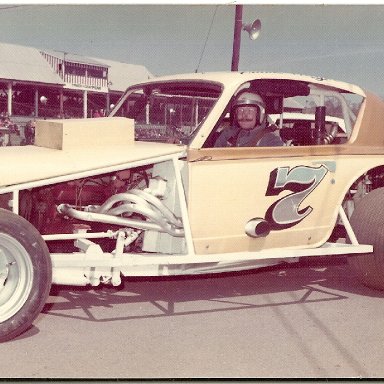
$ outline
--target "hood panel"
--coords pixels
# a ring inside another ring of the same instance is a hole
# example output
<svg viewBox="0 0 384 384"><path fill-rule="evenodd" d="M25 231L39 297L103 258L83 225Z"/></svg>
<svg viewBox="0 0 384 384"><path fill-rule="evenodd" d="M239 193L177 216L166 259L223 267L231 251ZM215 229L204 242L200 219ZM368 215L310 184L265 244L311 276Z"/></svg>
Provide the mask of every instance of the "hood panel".
<svg viewBox="0 0 384 384"><path fill-rule="evenodd" d="M0 187L8 186L36 181L56 177L74 174L86 171L91 171L102 168L127 164L129 168L129 163L139 161L146 160L156 162L156 158L168 155L183 153L185 149L182 145L136 142L128 146L86 146L82 148L77 148L69 150L59 150L35 146L13 147L0 147L0 156L2 160L0 163Z"/></svg>

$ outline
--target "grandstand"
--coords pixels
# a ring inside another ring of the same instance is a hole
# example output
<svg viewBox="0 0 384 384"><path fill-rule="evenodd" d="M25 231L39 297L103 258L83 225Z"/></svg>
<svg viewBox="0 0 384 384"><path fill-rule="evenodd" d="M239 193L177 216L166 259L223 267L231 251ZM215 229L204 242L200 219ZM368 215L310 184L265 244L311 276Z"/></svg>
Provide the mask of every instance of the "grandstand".
<svg viewBox="0 0 384 384"><path fill-rule="evenodd" d="M35 118L85 118L108 113L112 105L116 103L120 96L129 85L154 77L144 66L124 63L108 60L88 57L66 52L47 50L5 43L0 43L0 113L10 116L12 120L20 124Z"/></svg>

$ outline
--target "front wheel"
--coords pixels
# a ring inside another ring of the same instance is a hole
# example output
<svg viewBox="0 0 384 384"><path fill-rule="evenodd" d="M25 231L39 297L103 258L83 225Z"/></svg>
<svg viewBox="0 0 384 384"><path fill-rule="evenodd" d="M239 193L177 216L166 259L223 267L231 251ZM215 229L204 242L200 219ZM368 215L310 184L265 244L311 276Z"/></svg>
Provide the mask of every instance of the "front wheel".
<svg viewBox="0 0 384 384"><path fill-rule="evenodd" d="M11 212L0 209L0 343L16 337L29 328L40 312L48 297L52 279L52 269L50 255L47 247L39 232L25 219Z"/></svg>
<svg viewBox="0 0 384 384"><path fill-rule="evenodd" d="M348 262L358 279L365 285L375 289L384 290L384 188L379 188L370 192L358 202L351 218L350 222L359 243L373 245L373 253L351 256L348 257Z"/></svg>

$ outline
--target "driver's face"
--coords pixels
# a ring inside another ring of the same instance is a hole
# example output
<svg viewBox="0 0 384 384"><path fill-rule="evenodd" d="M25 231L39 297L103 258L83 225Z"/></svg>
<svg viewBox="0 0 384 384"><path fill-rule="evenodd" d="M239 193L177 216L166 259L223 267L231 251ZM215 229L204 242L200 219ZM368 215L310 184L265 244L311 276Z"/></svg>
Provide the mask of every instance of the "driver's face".
<svg viewBox="0 0 384 384"><path fill-rule="evenodd" d="M256 126L257 112L257 108L253 106L245 106L243 107L238 107L236 110L236 118L239 126L243 129L252 129Z"/></svg>

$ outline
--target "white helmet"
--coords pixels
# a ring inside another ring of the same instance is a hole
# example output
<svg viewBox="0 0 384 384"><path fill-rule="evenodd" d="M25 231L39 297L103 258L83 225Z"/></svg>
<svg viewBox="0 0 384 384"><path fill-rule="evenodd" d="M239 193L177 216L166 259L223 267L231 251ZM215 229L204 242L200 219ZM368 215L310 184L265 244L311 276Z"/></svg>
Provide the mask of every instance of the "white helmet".
<svg viewBox="0 0 384 384"><path fill-rule="evenodd" d="M257 94L256 94L249 92L242 92L237 98L234 102L233 104L233 108L236 108L242 106L254 106L258 108L258 113L259 119L258 124L260 124L264 121L265 115L265 104L262 98Z"/></svg>

